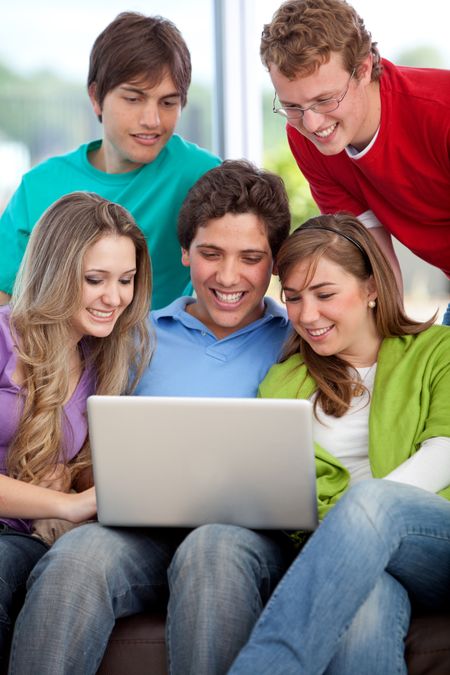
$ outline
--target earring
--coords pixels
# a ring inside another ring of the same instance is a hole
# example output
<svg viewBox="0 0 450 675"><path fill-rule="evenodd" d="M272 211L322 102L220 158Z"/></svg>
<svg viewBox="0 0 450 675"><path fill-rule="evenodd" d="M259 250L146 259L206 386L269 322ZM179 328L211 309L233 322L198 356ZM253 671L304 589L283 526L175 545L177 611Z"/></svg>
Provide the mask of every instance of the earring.
<svg viewBox="0 0 450 675"><path fill-rule="evenodd" d="M375 300L371 300L368 302L368 306L370 309L374 309L376 306L376 302Z"/></svg>

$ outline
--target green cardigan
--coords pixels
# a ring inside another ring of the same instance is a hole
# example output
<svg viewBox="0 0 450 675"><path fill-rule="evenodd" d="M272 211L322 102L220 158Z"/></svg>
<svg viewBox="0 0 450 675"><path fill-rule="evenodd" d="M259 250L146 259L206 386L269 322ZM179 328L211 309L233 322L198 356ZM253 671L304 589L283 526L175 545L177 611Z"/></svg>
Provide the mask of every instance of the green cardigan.
<svg viewBox="0 0 450 675"><path fill-rule="evenodd" d="M419 334L384 339L380 348L369 417L369 458L372 474L376 479L385 476L415 453L426 439L433 437L450 437L450 327L433 326ZM258 396L265 398L309 398L316 391L316 384L308 374L302 358L298 353L283 362L272 367L260 386ZM321 520L347 489L350 481L350 474L337 458L315 443L318 506ZM438 493L450 500L450 485Z"/></svg>

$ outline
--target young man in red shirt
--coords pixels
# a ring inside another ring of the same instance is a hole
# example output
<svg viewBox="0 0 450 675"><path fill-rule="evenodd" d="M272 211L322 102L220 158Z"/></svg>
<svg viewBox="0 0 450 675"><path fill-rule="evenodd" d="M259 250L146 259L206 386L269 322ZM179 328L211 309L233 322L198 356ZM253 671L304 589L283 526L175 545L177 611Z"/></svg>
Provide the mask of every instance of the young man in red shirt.
<svg viewBox="0 0 450 675"><path fill-rule="evenodd" d="M261 54L275 88L274 111L286 117L288 141L300 169L309 182L313 197L323 213L346 211L356 215L371 231L390 259L401 287L401 274L391 241L392 234L420 258L437 267L450 277L450 71L397 66L382 58L363 21L345 0L288 0L279 9L262 33ZM450 324L450 305L445 321Z"/></svg>

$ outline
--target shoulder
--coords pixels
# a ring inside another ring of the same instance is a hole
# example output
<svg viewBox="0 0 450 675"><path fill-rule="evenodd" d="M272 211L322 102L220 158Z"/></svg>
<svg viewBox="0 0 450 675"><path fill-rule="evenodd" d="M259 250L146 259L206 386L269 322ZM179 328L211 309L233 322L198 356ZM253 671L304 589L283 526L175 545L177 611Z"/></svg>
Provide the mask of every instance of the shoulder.
<svg viewBox="0 0 450 675"><path fill-rule="evenodd" d="M266 376L260 385L259 393L261 397L286 398L296 398L298 394L301 383L305 380L307 373L302 357L297 353L285 361L271 367Z"/></svg>
<svg viewBox="0 0 450 675"><path fill-rule="evenodd" d="M441 325L434 325L417 334L393 337L384 339L380 353L380 362L384 364L389 363L400 367L402 363L413 365L415 362L421 371L424 368L428 365L432 367L435 364L450 365L450 327Z"/></svg>
<svg viewBox="0 0 450 675"><path fill-rule="evenodd" d="M181 296L168 305L164 307L157 310L152 310L150 313L150 319L154 326L158 326L160 319L168 318L172 318L181 312L185 311L186 304L193 299L189 296Z"/></svg>
<svg viewBox="0 0 450 675"><path fill-rule="evenodd" d="M188 162L189 167L200 168L203 172L221 164L221 159L209 151L191 142L187 141L175 133L168 142L165 149L169 158L173 161L181 161Z"/></svg>
<svg viewBox="0 0 450 675"><path fill-rule="evenodd" d="M54 175L58 175L62 168L72 165L78 165L86 157L88 144L84 144L77 148L67 153L51 157L32 168L23 177L23 181L26 183L46 179L50 176Z"/></svg>
<svg viewBox="0 0 450 675"><path fill-rule="evenodd" d="M10 319L11 309L9 305L0 306L0 363L6 361L8 356L13 352L13 341L10 324Z"/></svg>
<svg viewBox="0 0 450 675"><path fill-rule="evenodd" d="M383 70L380 82L382 95L392 94L402 97L407 97L430 108L438 104L450 106L450 70L401 66L396 65L383 58Z"/></svg>

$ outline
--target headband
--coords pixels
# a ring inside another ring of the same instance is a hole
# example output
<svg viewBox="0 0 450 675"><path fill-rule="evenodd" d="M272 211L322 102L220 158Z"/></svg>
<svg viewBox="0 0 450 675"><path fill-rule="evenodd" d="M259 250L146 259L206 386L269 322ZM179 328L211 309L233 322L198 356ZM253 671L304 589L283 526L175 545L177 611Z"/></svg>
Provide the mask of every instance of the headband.
<svg viewBox="0 0 450 675"><path fill-rule="evenodd" d="M372 266L368 255L364 248L352 237L334 228L328 226L316 225L302 225L294 230L293 234L296 234L302 231L311 230L324 230L332 232L344 238L358 248L361 253L366 264L368 268L368 270L372 271Z"/></svg>

